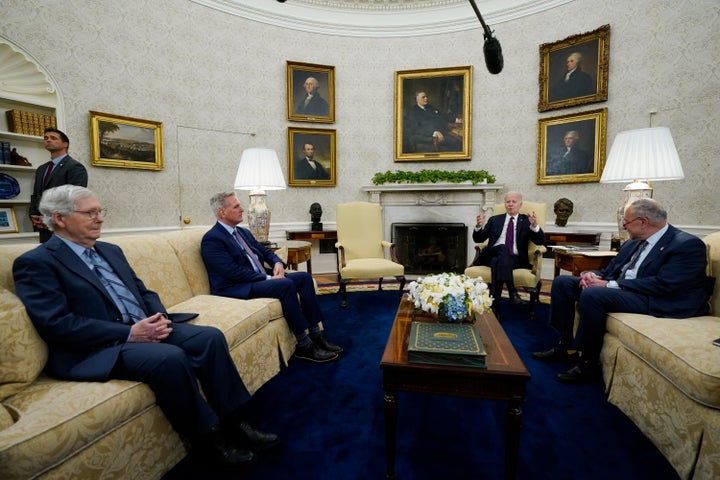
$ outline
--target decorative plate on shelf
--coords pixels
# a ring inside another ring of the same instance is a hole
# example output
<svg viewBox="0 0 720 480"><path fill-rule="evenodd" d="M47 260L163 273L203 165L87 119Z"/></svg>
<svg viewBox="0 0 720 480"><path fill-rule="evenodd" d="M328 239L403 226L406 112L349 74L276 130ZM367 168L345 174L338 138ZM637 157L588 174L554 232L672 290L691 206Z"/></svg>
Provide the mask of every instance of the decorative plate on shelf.
<svg viewBox="0 0 720 480"><path fill-rule="evenodd" d="M20 188L19 184L15 178L4 173L0 173L0 199L11 199L17 196L20 192Z"/></svg>

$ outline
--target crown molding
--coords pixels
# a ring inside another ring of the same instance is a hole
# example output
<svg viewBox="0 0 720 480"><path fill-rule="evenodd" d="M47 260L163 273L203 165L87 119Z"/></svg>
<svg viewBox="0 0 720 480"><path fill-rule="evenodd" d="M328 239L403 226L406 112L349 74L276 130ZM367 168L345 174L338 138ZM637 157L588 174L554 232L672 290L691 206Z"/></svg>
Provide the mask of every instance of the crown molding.
<svg viewBox="0 0 720 480"><path fill-rule="evenodd" d="M197 4L255 21L284 28L319 34L356 37L409 37L441 34L482 28L468 0L372 0L292 0L282 3L269 0L190 0ZM575 0L476 0L486 24L491 26L551 9Z"/></svg>

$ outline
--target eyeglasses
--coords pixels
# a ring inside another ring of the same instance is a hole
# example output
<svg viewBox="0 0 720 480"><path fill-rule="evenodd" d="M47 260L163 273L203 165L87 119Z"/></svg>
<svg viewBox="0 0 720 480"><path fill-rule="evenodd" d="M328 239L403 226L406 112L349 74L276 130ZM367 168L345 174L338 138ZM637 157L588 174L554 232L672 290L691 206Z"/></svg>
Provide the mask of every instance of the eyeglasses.
<svg viewBox="0 0 720 480"><path fill-rule="evenodd" d="M636 220L644 218L645 217L636 217L631 220L623 220L622 226L624 227L622 228L626 228L626 226L636 221Z"/></svg>
<svg viewBox="0 0 720 480"><path fill-rule="evenodd" d="M96 210L84 211L74 210L74 212L79 213L84 215L88 218L93 220L99 218L97 217L101 217L105 218L107 213L107 209L102 209L100 210Z"/></svg>

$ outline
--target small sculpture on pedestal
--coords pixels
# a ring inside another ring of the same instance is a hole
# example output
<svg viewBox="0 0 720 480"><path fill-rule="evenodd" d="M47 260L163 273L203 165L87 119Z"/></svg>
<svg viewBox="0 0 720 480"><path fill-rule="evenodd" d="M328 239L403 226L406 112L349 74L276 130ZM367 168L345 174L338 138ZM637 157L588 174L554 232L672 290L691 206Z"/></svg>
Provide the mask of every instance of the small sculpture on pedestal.
<svg viewBox="0 0 720 480"><path fill-rule="evenodd" d="M322 208L319 203L315 202L315 203L311 204L309 212L311 215L311 220L312 222L311 227L311 231L323 231L323 225L321 222Z"/></svg>
<svg viewBox="0 0 720 480"><path fill-rule="evenodd" d="M560 198L555 202L554 207L554 211L556 215L555 225L562 227L566 226L569 216L573 213L574 205L572 201L566 198Z"/></svg>

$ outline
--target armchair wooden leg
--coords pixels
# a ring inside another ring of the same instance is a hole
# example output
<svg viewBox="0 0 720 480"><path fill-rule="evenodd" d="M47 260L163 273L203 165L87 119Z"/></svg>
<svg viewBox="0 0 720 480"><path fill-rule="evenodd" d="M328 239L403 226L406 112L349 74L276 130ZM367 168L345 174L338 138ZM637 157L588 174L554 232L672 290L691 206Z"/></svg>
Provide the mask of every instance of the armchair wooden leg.
<svg viewBox="0 0 720 480"><path fill-rule="evenodd" d="M399 291L401 298L402 296L404 291L404 287L406 282L406 280L404 276L398 276L394 277L400 282Z"/></svg>
<svg viewBox="0 0 720 480"><path fill-rule="evenodd" d="M383 277L380 277L379 279L378 286L378 290L381 291L382 291L382 287Z"/></svg>
<svg viewBox="0 0 720 480"><path fill-rule="evenodd" d="M346 284L347 286L347 280L340 278L339 281L339 292L342 296L342 299L340 305L341 308L345 308L347 307L347 303L346 299L347 295Z"/></svg>

